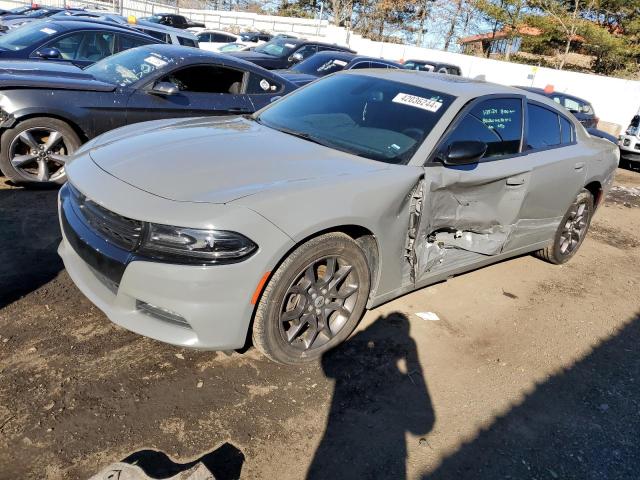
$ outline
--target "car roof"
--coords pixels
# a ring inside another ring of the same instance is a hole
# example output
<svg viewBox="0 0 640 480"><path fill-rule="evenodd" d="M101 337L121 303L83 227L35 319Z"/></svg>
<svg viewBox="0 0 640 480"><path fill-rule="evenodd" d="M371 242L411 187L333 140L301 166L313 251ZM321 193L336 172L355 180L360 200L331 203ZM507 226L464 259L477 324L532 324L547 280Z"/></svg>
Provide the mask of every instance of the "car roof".
<svg viewBox="0 0 640 480"><path fill-rule="evenodd" d="M138 26L152 30L160 32L168 32L185 37L197 39L196 34L177 28L162 24L151 22L141 19L133 23L128 25L134 29Z"/></svg>
<svg viewBox="0 0 640 480"><path fill-rule="evenodd" d="M154 38L138 30L136 30L126 25L107 21L102 21L91 19L77 19L70 16L66 18L59 18L46 20L48 23L63 26L67 30L80 29L87 30L93 30L104 29L106 28L119 31L125 33L132 33L143 37Z"/></svg>
<svg viewBox="0 0 640 480"><path fill-rule="evenodd" d="M443 62L435 61L420 59L409 59L404 62L404 63L413 62L413 63L422 64L426 64L443 67L451 67L459 69L461 68L457 65Z"/></svg>
<svg viewBox="0 0 640 480"><path fill-rule="evenodd" d="M569 94L557 91L553 91L548 94L544 89L533 87L519 86L516 88L522 89L548 97L551 97L555 95L560 95L579 102L585 103L590 105L592 103L580 97Z"/></svg>
<svg viewBox="0 0 640 480"><path fill-rule="evenodd" d="M528 97L527 93L533 93L517 88L459 76L405 69L390 69L386 70L350 70L337 73L349 75L365 75L372 76L453 95L464 100L470 100L477 97L488 95L515 95ZM544 98L544 103L557 108L557 104L550 99Z"/></svg>

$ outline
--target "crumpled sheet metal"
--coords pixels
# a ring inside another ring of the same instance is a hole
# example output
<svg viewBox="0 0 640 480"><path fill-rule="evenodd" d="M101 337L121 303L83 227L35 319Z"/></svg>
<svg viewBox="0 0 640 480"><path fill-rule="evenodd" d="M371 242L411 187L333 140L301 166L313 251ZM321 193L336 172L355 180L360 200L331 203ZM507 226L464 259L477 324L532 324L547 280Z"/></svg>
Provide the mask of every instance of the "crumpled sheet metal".
<svg viewBox="0 0 640 480"><path fill-rule="evenodd" d="M117 462L108 466L97 474L89 478L89 480L156 480L157 477L148 476L143 469L135 465L121 462ZM163 477L167 480L216 480L213 475L201 462L194 466L169 478Z"/></svg>

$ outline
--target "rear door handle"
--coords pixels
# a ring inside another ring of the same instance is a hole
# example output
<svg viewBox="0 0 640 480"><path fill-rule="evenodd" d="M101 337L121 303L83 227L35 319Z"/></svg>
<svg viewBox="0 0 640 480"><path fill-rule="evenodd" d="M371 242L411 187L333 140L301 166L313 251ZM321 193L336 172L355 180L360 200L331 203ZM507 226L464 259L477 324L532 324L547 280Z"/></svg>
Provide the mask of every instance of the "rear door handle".
<svg viewBox="0 0 640 480"><path fill-rule="evenodd" d="M578 162L574 165L574 169L577 171L578 171L582 170L585 166L585 162Z"/></svg>
<svg viewBox="0 0 640 480"><path fill-rule="evenodd" d="M520 175L516 176L510 177L506 179L506 185L513 186L523 185L525 182L525 176L523 175Z"/></svg>

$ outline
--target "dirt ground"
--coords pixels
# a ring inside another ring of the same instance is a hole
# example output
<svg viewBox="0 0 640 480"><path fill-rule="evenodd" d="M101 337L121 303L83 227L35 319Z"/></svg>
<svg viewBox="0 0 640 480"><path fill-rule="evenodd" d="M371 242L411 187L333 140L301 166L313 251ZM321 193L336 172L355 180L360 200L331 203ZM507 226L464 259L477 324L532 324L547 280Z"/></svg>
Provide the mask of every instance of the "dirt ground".
<svg viewBox="0 0 640 480"><path fill-rule="evenodd" d="M27 191L4 184L0 189L0 479L85 479L116 460L136 461L159 478L166 478L190 461L202 460L220 480L240 477L244 479L402 478L421 479L637 479L640 472L640 173L619 170L615 189L595 217L589 236L575 259L563 266L552 266L529 255L491 266L419 291L369 312L350 341L315 365L295 369L270 363L253 350L230 354L182 350L135 335L111 324L72 284L56 254L59 232L55 215L57 191ZM417 312L435 312L440 320L422 320Z"/></svg>

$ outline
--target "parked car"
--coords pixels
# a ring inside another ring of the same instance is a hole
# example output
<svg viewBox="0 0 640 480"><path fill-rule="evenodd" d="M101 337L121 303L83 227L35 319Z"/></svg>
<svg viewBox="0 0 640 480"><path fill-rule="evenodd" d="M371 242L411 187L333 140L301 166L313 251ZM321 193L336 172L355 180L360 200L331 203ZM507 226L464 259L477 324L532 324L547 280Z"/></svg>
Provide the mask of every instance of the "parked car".
<svg viewBox="0 0 640 480"><path fill-rule="evenodd" d="M234 34L228 32L216 30L205 29L196 34L200 48L211 51L218 51L220 47L240 40L240 37Z"/></svg>
<svg viewBox="0 0 640 480"><path fill-rule="evenodd" d="M41 7L36 4L28 4L30 5L25 5L13 8L8 10L0 9L0 18L8 15L23 15L28 12L32 10L36 10Z"/></svg>
<svg viewBox="0 0 640 480"><path fill-rule="evenodd" d="M176 28L162 24L149 22L144 20L138 20L129 26L135 29L166 43L198 48L200 46L196 35L189 31L182 29Z"/></svg>
<svg viewBox="0 0 640 480"><path fill-rule="evenodd" d="M68 62L78 66L84 67L115 53L134 47L159 42L154 38L143 34L127 27L105 22L89 22L71 19L67 20L57 19L30 24L0 37L0 60L46 60L60 62Z"/></svg>
<svg viewBox="0 0 640 480"><path fill-rule="evenodd" d="M185 16L171 13L159 13L153 15L149 17L142 18L142 19L153 23L157 23L181 29L194 28L205 28L205 24L199 22L195 22L188 19Z"/></svg>
<svg viewBox="0 0 640 480"><path fill-rule="evenodd" d="M620 135L618 143L621 153L621 160L625 162L630 166L635 167L640 167L640 115L633 116L633 119L624 134Z"/></svg>
<svg viewBox="0 0 640 480"><path fill-rule="evenodd" d="M66 11L67 9L50 7L40 7L40 8L27 11L27 12L21 15L7 15L0 17L0 32L6 32L25 25L29 23L47 18ZM70 9L67 11L82 11L82 9Z"/></svg>
<svg viewBox="0 0 640 480"><path fill-rule="evenodd" d="M317 53L297 64L289 70L276 70L277 73L299 86L305 85L323 76L343 70L371 68L396 69L402 68L401 64L392 61L371 57L364 56L348 52L330 51L323 51Z"/></svg>
<svg viewBox="0 0 640 480"><path fill-rule="evenodd" d="M320 42L301 39L295 39L283 37L276 37L270 41L262 44L249 51L232 52L228 54L254 63L268 69L286 69L320 51L330 50L356 53L346 47Z"/></svg>
<svg viewBox="0 0 640 480"><path fill-rule="evenodd" d="M568 110L582 123L585 128L597 128L599 120L592 105L587 101L581 98L569 94L552 91L548 91L544 89L529 87L518 87L534 93L548 97Z"/></svg>
<svg viewBox="0 0 640 480"><path fill-rule="evenodd" d="M446 63L412 59L403 62L403 69L415 70L456 75L461 76L461 68L455 65Z"/></svg>
<svg viewBox="0 0 640 480"><path fill-rule="evenodd" d="M617 164L617 148L609 142L592 137L552 101L517 89L444 75L418 75L402 70L362 70L337 73L309 84L254 115L222 119L163 120L126 127L101 136L77 151L67 169L69 182L60 191L60 217L64 238L58 250L73 281L113 322L141 334L184 347L227 350L242 347L250 334L256 347L273 360L292 365L312 361L349 337L365 310L416 289L501 260L534 251L551 263L562 264L576 254L587 232L592 215L611 186Z"/></svg>
<svg viewBox="0 0 640 480"><path fill-rule="evenodd" d="M257 45L261 43L265 43L269 41L273 38L273 35L265 32L255 31L250 31L248 32L243 32L239 34L240 40L242 42Z"/></svg>
<svg viewBox="0 0 640 480"><path fill-rule="evenodd" d="M106 131L128 124L159 118L250 113L266 105L275 98L294 90L295 86L278 76L250 63L197 49L160 44L135 48L107 58L83 70L68 64L48 62L0 62L0 170L14 182L65 182L65 159L83 143Z"/></svg>

